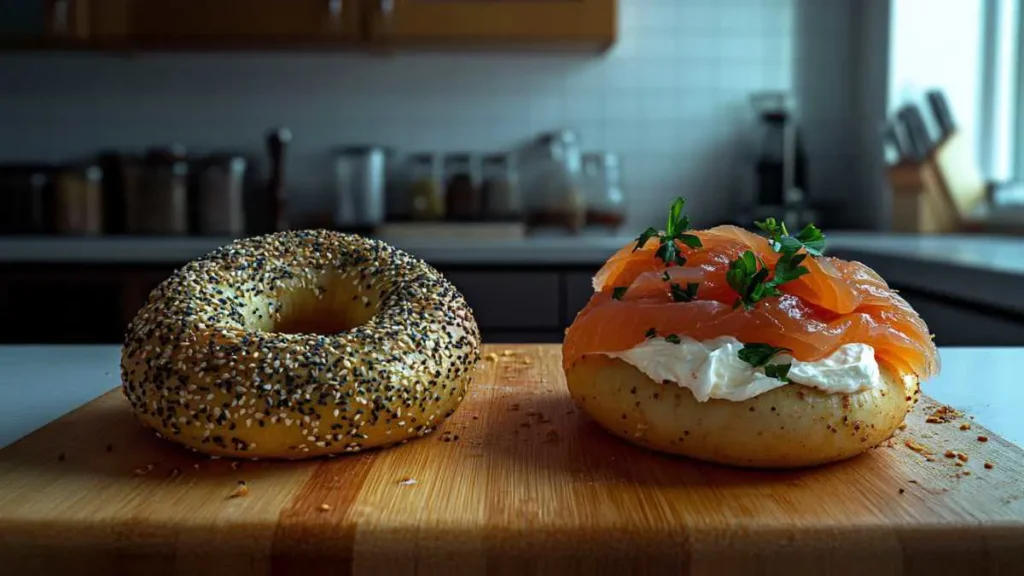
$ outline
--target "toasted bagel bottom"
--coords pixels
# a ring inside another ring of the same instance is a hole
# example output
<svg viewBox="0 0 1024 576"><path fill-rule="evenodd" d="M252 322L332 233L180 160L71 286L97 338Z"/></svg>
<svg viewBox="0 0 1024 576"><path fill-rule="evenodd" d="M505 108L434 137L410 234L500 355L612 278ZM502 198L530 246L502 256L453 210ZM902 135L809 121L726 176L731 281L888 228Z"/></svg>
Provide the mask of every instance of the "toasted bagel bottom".
<svg viewBox="0 0 1024 576"><path fill-rule="evenodd" d="M712 399L703 403L697 401L689 390L670 383L657 383L628 363L602 355L586 355L566 369L567 384L574 401L589 415L608 431L629 441L651 449L727 465L762 468L790 468L810 466L846 459L858 455L890 438L919 398L919 382L905 384L883 369L884 387L853 394L828 394L805 386L790 384L741 402Z"/></svg>

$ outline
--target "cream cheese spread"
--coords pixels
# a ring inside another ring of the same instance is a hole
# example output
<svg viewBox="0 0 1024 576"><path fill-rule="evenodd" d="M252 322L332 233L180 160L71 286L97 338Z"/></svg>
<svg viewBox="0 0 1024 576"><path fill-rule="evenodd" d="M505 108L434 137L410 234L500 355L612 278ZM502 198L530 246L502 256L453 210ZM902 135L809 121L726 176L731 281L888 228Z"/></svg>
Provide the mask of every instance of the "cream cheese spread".
<svg viewBox="0 0 1024 576"><path fill-rule="evenodd" d="M732 337L723 337L702 341L680 336L680 343L669 342L662 338L651 338L629 350L604 354L622 360L632 365L656 382L670 382L691 390L696 400L703 402L713 399L744 401L787 384L787 382L765 375L763 368L756 368L740 359L739 353L744 344ZM771 363L792 363L787 377L791 383L817 389L830 394L852 394L884 386L872 345L851 343L842 346L829 356L810 362L802 362L784 354L774 358Z"/></svg>

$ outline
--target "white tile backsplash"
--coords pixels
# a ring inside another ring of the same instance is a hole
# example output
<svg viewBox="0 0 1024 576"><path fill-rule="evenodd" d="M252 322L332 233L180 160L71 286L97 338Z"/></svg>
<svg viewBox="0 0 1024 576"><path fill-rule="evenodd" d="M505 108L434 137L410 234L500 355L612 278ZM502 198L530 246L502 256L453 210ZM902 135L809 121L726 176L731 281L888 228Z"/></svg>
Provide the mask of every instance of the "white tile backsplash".
<svg viewBox="0 0 1024 576"><path fill-rule="evenodd" d="M272 125L287 125L295 134L287 172L295 209L304 213L329 205L330 149L340 144L378 142L408 150L493 150L517 145L536 132L566 125L580 130L586 149L610 149L622 153L632 228L660 221L668 198L681 193L689 197L696 222L705 223L731 216L745 173L751 122L748 93L762 89L799 89L802 100L822 98L806 107L821 129L809 125L809 140L821 142L822 162L849 161L857 135L844 139L835 135L848 127L829 106L836 89L849 89L856 77L840 59L851 55L850 0L621 0L619 42L605 55L511 54L415 54L390 57L334 54L189 54L138 56L14 55L0 58L0 161L43 159L56 160L89 154L101 147L137 147L178 141L199 151L215 148L262 152L262 133ZM804 65L811 66L813 75L839 88L817 88L798 83ZM806 3L815 3L814 25L800 25L797 10ZM842 196L834 178L817 177L825 196ZM797 45L816 49L810 57L795 59ZM828 167L819 167L815 174L831 174Z"/></svg>

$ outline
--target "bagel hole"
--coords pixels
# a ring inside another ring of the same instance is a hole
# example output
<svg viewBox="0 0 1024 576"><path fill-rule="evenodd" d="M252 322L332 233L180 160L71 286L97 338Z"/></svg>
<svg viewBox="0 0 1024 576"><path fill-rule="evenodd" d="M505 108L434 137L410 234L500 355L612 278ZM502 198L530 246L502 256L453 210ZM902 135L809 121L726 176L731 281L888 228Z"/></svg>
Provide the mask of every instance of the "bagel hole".
<svg viewBox="0 0 1024 576"><path fill-rule="evenodd" d="M274 322L270 331L287 334L308 334L331 335L343 333L367 323L376 313L378 306L377 294L353 290L351 284L334 281L323 282L319 289L298 289L290 292L280 300L280 316Z"/></svg>

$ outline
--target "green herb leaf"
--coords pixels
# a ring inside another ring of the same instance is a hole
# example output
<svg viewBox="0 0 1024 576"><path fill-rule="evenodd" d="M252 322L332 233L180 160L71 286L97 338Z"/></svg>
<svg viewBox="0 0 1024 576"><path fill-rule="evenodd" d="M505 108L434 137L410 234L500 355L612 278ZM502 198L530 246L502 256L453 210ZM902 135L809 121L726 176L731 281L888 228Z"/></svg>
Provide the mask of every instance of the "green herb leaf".
<svg viewBox="0 0 1024 576"><path fill-rule="evenodd" d="M664 239L655 254L655 256L659 258L668 265L671 264L675 264L681 266L685 265L686 259L684 255L680 253L677 246L673 240L664 241Z"/></svg>
<svg viewBox="0 0 1024 576"><path fill-rule="evenodd" d="M796 237L797 241L801 242L808 253L814 256L820 256L825 252L826 244L825 237L821 230L816 227L812 224L808 224Z"/></svg>
<svg viewBox="0 0 1024 576"><path fill-rule="evenodd" d="M677 233L685 231L688 227L688 218L682 215L682 210L685 204L685 199L678 197L671 203L666 229L666 235L670 238L674 237Z"/></svg>
<svg viewBox="0 0 1024 576"><path fill-rule="evenodd" d="M682 288L679 284L671 283L670 286L670 291L674 302L690 302L696 298L699 283L687 283L686 288Z"/></svg>
<svg viewBox="0 0 1024 576"><path fill-rule="evenodd" d="M667 270L663 272L662 279L667 282L670 280L670 276Z"/></svg>
<svg viewBox="0 0 1024 576"><path fill-rule="evenodd" d="M675 344L679 344L681 343L681 339L678 335L674 334L670 334L666 336L665 335L665 340L670 343Z"/></svg>
<svg viewBox="0 0 1024 576"><path fill-rule="evenodd" d="M806 225L803 230L795 236L790 236L785 224L777 221L772 217L760 222L755 222L755 226L768 234L774 251L783 254L789 254L797 252L802 248L814 256L820 256L824 253L826 245L825 235L820 230L812 224Z"/></svg>
<svg viewBox="0 0 1024 576"><path fill-rule="evenodd" d="M810 271L799 264L808 256L804 254L785 253L779 260L773 275L769 280L770 271L764 261L754 255L752 251L748 250L730 264L726 276L727 282L739 296L733 305L734 309L743 306L747 310L752 310L757 302L769 297L778 297L782 295L779 286L796 279Z"/></svg>
<svg viewBox="0 0 1024 576"><path fill-rule="evenodd" d="M789 348L776 347L763 343L749 343L744 345L738 353L739 359L755 367L761 367L767 365L770 360L781 354L791 352Z"/></svg>
<svg viewBox="0 0 1024 576"><path fill-rule="evenodd" d="M764 372L766 376L778 379L778 380L789 383L788 374L791 368L791 363L786 363L784 364L769 364L764 367Z"/></svg>
<svg viewBox="0 0 1024 576"><path fill-rule="evenodd" d="M646 244L652 237L659 236L659 232L653 227L648 227L637 239L637 244L633 251L634 253L638 250L643 248Z"/></svg>
<svg viewBox="0 0 1024 576"><path fill-rule="evenodd" d="M702 248L702 242L699 237L691 234L677 233L673 238L681 242L685 245L691 248ZM689 225L687 220L686 225L688 230Z"/></svg>
<svg viewBox="0 0 1024 576"><path fill-rule="evenodd" d="M655 329L656 328L651 327L645 334L645 338L650 339L656 337L657 333Z"/></svg>
<svg viewBox="0 0 1024 576"><path fill-rule="evenodd" d="M626 293L629 287L615 287L612 291L612 298L616 300L621 300Z"/></svg>

